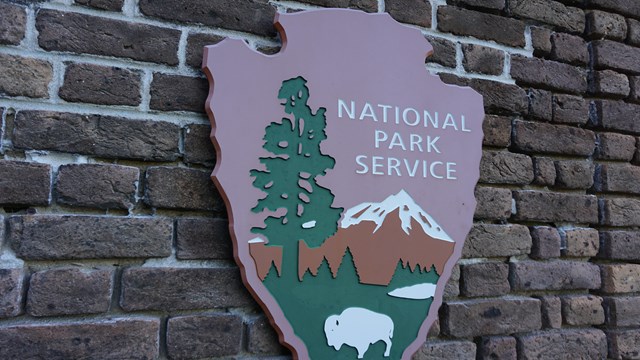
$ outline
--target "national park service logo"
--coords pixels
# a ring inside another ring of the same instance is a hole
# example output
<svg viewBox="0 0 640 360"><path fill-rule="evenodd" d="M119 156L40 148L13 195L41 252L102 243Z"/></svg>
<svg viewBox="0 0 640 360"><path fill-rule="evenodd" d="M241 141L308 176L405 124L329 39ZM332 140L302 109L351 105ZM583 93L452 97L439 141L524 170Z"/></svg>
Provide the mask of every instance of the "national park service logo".
<svg viewBox="0 0 640 360"><path fill-rule="evenodd" d="M284 44L279 54L268 56L249 49L243 41L229 39L205 49L204 67L211 85L206 107L213 126L212 137L218 156L213 178L227 205L236 259L247 287L269 316L280 335L280 341L291 349L296 359L408 359L423 343L441 305L444 287L462 250L463 242L471 226L475 207L474 188L478 178L481 154L483 109L482 97L470 89L446 85L424 68L425 57L433 50L419 31L399 24L387 14L367 14L359 11L330 9L278 15L275 22Z"/></svg>

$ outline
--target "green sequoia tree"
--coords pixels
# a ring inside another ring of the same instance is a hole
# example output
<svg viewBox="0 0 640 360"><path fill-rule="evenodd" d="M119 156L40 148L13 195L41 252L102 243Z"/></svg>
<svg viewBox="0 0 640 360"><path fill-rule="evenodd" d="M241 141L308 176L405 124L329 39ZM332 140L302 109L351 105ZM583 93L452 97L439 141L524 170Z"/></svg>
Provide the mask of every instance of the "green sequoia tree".
<svg viewBox="0 0 640 360"><path fill-rule="evenodd" d="M269 246L283 246L284 263L293 259L297 266L297 254L298 240L304 240L309 247L317 247L336 232L338 220L343 209L331 207L334 197L329 190L319 185L316 180L318 176L325 175L326 171L333 168L335 161L332 157L321 153L320 144L326 137L325 129L326 123L325 108L319 108L314 114L308 105L309 91L304 78L298 77L283 81L277 98L283 100L284 112L291 116L282 118L280 122L273 122L266 127L263 148L272 155L260 159L266 170L251 170L251 176L255 177L253 185L266 193L265 197L260 199L252 211L257 213L264 212L276 212L265 219L265 228L252 228L252 232L263 234L269 241Z"/></svg>

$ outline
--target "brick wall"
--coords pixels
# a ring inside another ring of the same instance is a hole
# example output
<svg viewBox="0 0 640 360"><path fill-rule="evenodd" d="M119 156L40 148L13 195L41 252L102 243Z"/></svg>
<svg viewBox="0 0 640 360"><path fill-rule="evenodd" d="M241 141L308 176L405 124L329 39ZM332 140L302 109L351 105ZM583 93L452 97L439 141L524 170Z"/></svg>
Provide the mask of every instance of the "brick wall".
<svg viewBox="0 0 640 360"><path fill-rule="evenodd" d="M245 39L251 47L273 54L279 46L272 23L275 12L328 6L357 8L370 12L388 11L395 19L421 29L436 50L425 66L447 82L471 86L484 95L487 115L476 221L449 286L439 319L416 359L638 358L640 354L640 77L640 3L636 0L378 0L237 1L101 0L0 1L0 359L52 358L255 358L288 357L258 306L242 287L231 253L224 206L209 178L215 156L207 135L210 129L203 108L208 85L199 69L202 46L229 37Z"/></svg>

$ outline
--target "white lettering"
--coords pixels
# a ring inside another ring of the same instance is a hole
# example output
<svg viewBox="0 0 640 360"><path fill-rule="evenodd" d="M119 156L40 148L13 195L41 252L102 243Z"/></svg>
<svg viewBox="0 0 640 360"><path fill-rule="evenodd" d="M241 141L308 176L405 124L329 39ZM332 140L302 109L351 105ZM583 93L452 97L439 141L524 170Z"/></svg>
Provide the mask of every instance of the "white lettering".
<svg viewBox="0 0 640 360"><path fill-rule="evenodd" d="M359 120L364 120L365 117L371 117L376 123L378 120L371 104L370 103L366 103L363 108L359 118Z"/></svg>
<svg viewBox="0 0 640 360"><path fill-rule="evenodd" d="M343 99L338 99L338 117L341 118L343 117L343 108L347 113L348 117L351 119L355 119L355 102L351 100L351 109L347 108L346 104Z"/></svg>
<svg viewBox="0 0 640 360"><path fill-rule="evenodd" d="M396 132L395 132L392 137L392 139L389 145L388 149L391 150L395 147L398 146L402 148L402 150L406 151L406 148L404 144L400 135L400 133Z"/></svg>
<svg viewBox="0 0 640 360"><path fill-rule="evenodd" d="M375 148L380 148L380 142L384 142L384 141L388 140L388 136L385 132L380 130L376 130L375 133Z"/></svg>
<svg viewBox="0 0 640 360"><path fill-rule="evenodd" d="M403 122L409 126L415 126L419 124L420 122L420 116L417 110L416 110L412 108L406 108L403 112ZM413 122L410 122L407 115L409 112L413 112L415 117Z"/></svg>
<svg viewBox="0 0 640 360"><path fill-rule="evenodd" d="M367 156L361 155L360 155L356 157L356 163L363 168L361 169L363 170L356 170L356 173L361 174L366 174L368 171L368 166L361 160L366 160Z"/></svg>

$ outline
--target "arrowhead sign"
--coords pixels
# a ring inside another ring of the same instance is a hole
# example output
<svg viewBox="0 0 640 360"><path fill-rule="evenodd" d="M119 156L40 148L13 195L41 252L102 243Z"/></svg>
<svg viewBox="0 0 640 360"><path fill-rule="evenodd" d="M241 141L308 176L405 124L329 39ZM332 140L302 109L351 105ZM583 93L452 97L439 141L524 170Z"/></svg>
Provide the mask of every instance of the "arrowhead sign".
<svg viewBox="0 0 640 360"><path fill-rule="evenodd" d="M212 177L227 205L235 254L245 285L262 306L279 333L281 342L290 348L297 359L408 359L422 345L441 305L444 288L472 224L475 205L474 188L479 176L484 112L481 96L472 90L445 84L425 69L424 60L433 50L420 31L398 24L387 14L367 14L359 11L330 9L278 15L275 23L284 44L279 54L268 56L249 49L243 41L229 39L205 49L204 67L211 85L206 107L213 126L212 139L217 151L217 163Z"/></svg>

